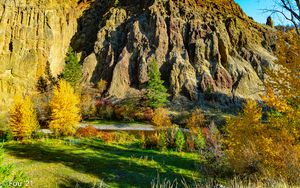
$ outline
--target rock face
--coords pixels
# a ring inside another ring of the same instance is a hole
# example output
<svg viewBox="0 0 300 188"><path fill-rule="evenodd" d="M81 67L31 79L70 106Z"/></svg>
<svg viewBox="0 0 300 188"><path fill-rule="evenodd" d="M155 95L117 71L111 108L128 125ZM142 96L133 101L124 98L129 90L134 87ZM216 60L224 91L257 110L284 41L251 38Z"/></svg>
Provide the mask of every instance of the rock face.
<svg viewBox="0 0 300 188"><path fill-rule="evenodd" d="M46 62L49 62L53 74L59 73L63 67L64 58L72 37L76 31L77 23L76 8L77 2L70 0L63 3L57 0L0 0L0 88L0 111L11 102L11 100L16 93L23 94L31 91L36 83L36 79L43 74Z"/></svg>
<svg viewBox="0 0 300 188"><path fill-rule="evenodd" d="M172 0L135 0L121 1L116 8L112 0L67 0L63 1L57 0L0 0L0 111L9 104L16 93L29 93L35 85L37 78L43 74L46 63L49 63L53 74L57 74L62 70L65 55L70 44L75 50L81 54L84 72L84 81L88 84L96 84L101 78L109 82L108 94L121 98L129 94L141 92L148 80L148 64L154 57L157 61L165 83L173 97L180 96L185 96L194 101L201 101L205 93L213 93L217 95L217 100L224 103L233 102L241 98L251 98L258 99L264 88L261 84L264 76L264 68L270 66L275 59L272 55L271 48L274 39L272 35L273 29L269 27L260 25L248 18L232 0Z"/></svg>
<svg viewBox="0 0 300 188"><path fill-rule="evenodd" d="M217 100L223 103L234 102L242 98L259 99L259 95L263 93L262 83L264 68L272 66L274 59L271 47L274 41L273 30L266 26L259 25L245 15L240 8L231 0L224 0L212 1L204 0L196 2L191 0L183 2L179 1L148 0L140 1L120 1L119 7L113 7L104 1L95 2L102 10L93 8L87 11L81 18L79 22L80 29L73 39L73 47L84 55L83 65L88 65L90 71L86 71L88 76L87 82L97 83L101 79L105 79L110 83L109 94L120 98L124 97L133 90L141 90L144 86L148 79L147 72L149 62L154 58L158 61L163 78L173 96L183 95L195 101L200 100L204 93L211 92L218 95ZM97 31L97 35L91 35L90 31Z"/></svg>

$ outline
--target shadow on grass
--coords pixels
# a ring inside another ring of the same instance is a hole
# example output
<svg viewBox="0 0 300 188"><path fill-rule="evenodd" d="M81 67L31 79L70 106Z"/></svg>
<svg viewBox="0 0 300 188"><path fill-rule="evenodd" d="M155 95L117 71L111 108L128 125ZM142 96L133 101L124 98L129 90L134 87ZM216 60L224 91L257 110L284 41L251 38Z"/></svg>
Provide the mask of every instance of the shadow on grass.
<svg viewBox="0 0 300 188"><path fill-rule="evenodd" d="M183 173L187 170L196 172L197 161L172 154L136 149L131 149L104 144L100 142L92 141L94 142L84 142L80 144L69 146L63 145L53 146L44 143L24 144L9 144L5 146L7 152L19 158L23 158L48 163L60 163L77 171L95 176L102 180L107 184L112 184L118 187L128 187L141 186L146 187L150 186L152 180L157 177L158 172L162 179L165 178L172 180L176 179L178 180L185 179L187 183L195 182L192 176ZM66 181L65 187L69 184L72 186L79 182ZM80 185L80 187L88 186L90 185ZM64 185L59 186L63 187Z"/></svg>

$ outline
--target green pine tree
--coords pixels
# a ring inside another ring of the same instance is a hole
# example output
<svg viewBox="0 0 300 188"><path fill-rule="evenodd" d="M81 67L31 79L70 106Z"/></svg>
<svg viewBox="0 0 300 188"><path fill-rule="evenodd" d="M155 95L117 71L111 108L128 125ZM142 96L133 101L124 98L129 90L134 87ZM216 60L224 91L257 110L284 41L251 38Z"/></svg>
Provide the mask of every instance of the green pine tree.
<svg viewBox="0 0 300 188"><path fill-rule="evenodd" d="M69 84L75 88L77 88L78 87L83 74L82 71L81 66L78 59L77 60L76 53L71 49L70 49L66 58L66 64L62 73L62 78L68 82L71 83Z"/></svg>
<svg viewBox="0 0 300 188"><path fill-rule="evenodd" d="M163 107L168 101L168 96L167 90L163 84L164 82L165 81L161 80L161 75L159 71L158 65L156 60L152 60L150 63L148 72L149 78L146 95L148 101L148 105L153 108L155 109L161 107Z"/></svg>

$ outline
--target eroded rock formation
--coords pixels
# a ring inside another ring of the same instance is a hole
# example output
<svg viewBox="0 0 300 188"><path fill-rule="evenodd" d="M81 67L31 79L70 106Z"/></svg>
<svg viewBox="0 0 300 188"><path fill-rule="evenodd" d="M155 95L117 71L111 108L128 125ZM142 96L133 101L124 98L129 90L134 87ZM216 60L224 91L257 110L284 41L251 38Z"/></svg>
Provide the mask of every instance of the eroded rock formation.
<svg viewBox="0 0 300 188"><path fill-rule="evenodd" d="M101 11L91 10L86 12L79 23L82 27L75 36L73 45L77 51L86 55L82 64L90 70L85 72L85 81L95 83L101 79L105 79L110 83L109 94L121 98L134 91L141 90L145 85L148 79L147 72L149 62L154 58L158 61L163 78L173 96L183 95L193 100L200 100L199 96L208 91L220 94L218 100L225 103L234 101L239 98L248 98L259 99L259 95L263 93L264 89L262 83L264 68L272 66L274 59L271 48L274 38L271 28L257 24L245 15L240 8L232 0L210 1L205 0L196 2L190 0L185 2L173 1L154 0L152 1L121 1L119 7L111 7L107 4ZM87 30L97 30L97 35L87 37ZM90 15L98 15L96 20ZM84 38L90 38L87 44Z"/></svg>
<svg viewBox="0 0 300 188"><path fill-rule="evenodd" d="M65 55L70 43L70 41L76 30L77 26L77 12L76 10L77 2L72 0L63 2L56 0L0 0L0 105L1 112L9 104L16 93L23 94L31 91L35 84L37 77L43 74L47 60L50 64L51 69L54 74L59 73L63 67Z"/></svg>

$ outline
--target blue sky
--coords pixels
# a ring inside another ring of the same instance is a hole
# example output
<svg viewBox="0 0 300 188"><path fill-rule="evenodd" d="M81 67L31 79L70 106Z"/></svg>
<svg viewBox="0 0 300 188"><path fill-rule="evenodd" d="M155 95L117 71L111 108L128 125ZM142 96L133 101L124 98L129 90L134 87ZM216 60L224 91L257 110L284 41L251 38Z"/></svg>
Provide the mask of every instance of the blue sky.
<svg viewBox="0 0 300 188"><path fill-rule="evenodd" d="M265 23L267 18L270 14L271 13L262 13L264 12L260 9L272 8L273 6L273 0L235 0L235 2L239 4L247 15L254 18L254 20L260 23ZM288 23L284 21L284 19L277 17L279 16L274 15L272 17L275 23L275 25L281 24L285 24Z"/></svg>

